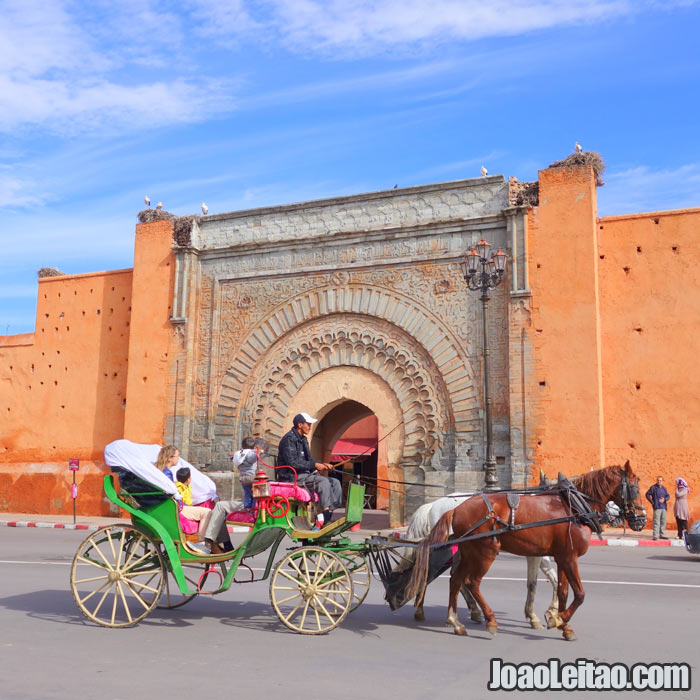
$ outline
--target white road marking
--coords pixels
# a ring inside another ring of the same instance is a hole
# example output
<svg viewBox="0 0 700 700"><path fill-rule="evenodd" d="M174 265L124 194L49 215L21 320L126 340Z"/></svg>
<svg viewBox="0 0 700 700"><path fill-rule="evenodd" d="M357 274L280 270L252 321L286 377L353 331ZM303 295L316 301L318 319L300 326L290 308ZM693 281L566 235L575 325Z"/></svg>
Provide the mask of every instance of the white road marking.
<svg viewBox="0 0 700 700"><path fill-rule="evenodd" d="M582 579L583 584L625 585L640 586L667 587L690 588L700 588L700 585L692 584L661 583L647 582L621 581L586 580ZM526 582L526 578L496 577L485 576L483 580L506 581L511 581ZM548 583L547 579L538 579L538 583ZM450 578L449 574L443 574L438 578Z"/></svg>
<svg viewBox="0 0 700 700"><path fill-rule="evenodd" d="M29 564L50 565L71 565L72 561L67 562L57 561L33 561L11 560L0 560L0 564L21 564L25 565Z"/></svg>
<svg viewBox="0 0 700 700"><path fill-rule="evenodd" d="M687 588L696 589L700 588L700 584L657 583L653 582L621 581L587 580L581 580L585 584L594 584L632 586L666 587L677 588ZM73 562L53 561L31 561L9 560L0 560L0 564L45 565L61 565L70 566ZM526 582L526 578L512 577L500 577L486 576L485 580L499 581ZM251 571L265 571L264 567L251 567ZM547 579L538 579L538 583L548 583ZM443 574L438 578L449 578L449 574Z"/></svg>

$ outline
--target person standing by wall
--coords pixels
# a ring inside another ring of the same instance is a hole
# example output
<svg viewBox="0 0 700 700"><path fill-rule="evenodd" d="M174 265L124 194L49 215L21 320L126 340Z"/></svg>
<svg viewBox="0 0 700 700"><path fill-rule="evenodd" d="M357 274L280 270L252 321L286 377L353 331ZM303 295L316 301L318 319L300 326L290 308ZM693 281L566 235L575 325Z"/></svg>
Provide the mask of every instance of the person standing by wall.
<svg viewBox="0 0 700 700"><path fill-rule="evenodd" d="M653 510L653 539L668 539L665 533L667 518L667 504L670 497L668 492L663 485L663 477L658 476L655 484L650 487L645 495L647 500L652 504Z"/></svg>
<svg viewBox="0 0 700 700"><path fill-rule="evenodd" d="M677 477L676 481L676 485L674 509L674 516L676 520L677 528L677 535L678 539L683 539L683 533L688 531L689 509L687 499L690 490L687 482L681 477Z"/></svg>

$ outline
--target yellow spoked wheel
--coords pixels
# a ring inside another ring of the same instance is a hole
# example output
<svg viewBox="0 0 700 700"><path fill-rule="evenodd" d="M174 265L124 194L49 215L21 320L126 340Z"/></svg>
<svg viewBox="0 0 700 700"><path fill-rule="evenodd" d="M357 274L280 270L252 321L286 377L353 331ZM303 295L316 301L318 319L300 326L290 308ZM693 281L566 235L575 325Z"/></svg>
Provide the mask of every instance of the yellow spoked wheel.
<svg viewBox="0 0 700 700"><path fill-rule="evenodd" d="M133 526L117 524L101 529L88 536L80 545L73 560L70 576L71 590L76 603L84 616L102 626L115 628L133 626L148 615L156 606L161 596L165 574L165 568L158 547L146 533Z"/></svg>
<svg viewBox="0 0 700 700"><path fill-rule="evenodd" d="M352 599L349 612L354 611L364 601L368 594L370 586L371 580L369 565L366 557L359 553L350 551L341 553L351 578L353 586L352 591Z"/></svg>
<svg viewBox="0 0 700 700"><path fill-rule="evenodd" d="M292 630L305 634L322 634L328 632L339 624L347 614L353 601L353 585L349 572L340 558L332 552L316 547L303 547L287 554L277 565L270 581L270 596L273 607L282 622Z"/></svg>

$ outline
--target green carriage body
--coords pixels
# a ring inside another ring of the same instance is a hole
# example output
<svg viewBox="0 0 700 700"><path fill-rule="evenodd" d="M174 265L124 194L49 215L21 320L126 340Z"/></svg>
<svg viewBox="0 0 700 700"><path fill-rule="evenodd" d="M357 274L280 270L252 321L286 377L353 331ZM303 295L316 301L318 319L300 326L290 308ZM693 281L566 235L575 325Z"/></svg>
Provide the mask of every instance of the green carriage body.
<svg viewBox="0 0 700 700"><path fill-rule="evenodd" d="M319 530L309 529L305 504L290 498L288 511L267 509L260 503L257 519L240 545L226 554L203 554L190 545L181 528L176 500L149 484L149 491L116 492L112 474L104 478L104 493L113 503L130 514L132 526L114 525L88 536L76 554L71 572L71 585L76 602L85 616L99 624L111 627L130 626L141 620L156 607L176 608L204 592L213 595L227 591L236 580L236 574L244 560L269 551L263 575L250 581L270 578L278 549L286 536L293 542L291 550L275 567L270 586L271 601L280 619L294 631L316 634L330 630L365 599L369 585L369 572L363 543L354 543L343 533L361 521L365 487L354 482L349 485L345 516ZM297 579L301 604L290 611L284 591L290 590L291 579ZM105 598L114 587L111 615L101 611ZM131 615L125 593L136 598L136 615ZM81 579L75 570L81 567L99 575ZM82 595L78 584L94 585L96 589ZM125 619L116 620L116 610L126 609ZM303 612L301 625L296 619Z"/></svg>

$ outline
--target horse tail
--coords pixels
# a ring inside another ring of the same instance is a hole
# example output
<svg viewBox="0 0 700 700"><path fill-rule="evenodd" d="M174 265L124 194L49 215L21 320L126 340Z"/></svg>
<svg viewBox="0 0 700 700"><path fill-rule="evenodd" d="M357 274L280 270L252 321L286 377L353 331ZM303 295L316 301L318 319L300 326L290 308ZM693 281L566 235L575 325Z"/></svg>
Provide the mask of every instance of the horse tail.
<svg viewBox="0 0 700 700"><path fill-rule="evenodd" d="M433 503L428 503L420 506L413 515L407 529L406 535L406 539L411 540L421 539L429 535L430 531L429 518ZM401 559L399 563L393 570L397 572L407 571L414 566L416 552L416 548L410 547L405 547L401 552Z"/></svg>
<svg viewBox="0 0 700 700"><path fill-rule="evenodd" d="M454 515L454 509L444 514L438 521L428 537L424 538L421 542L417 550L415 562L412 574L407 587L407 598L415 597L418 593L423 594L427 585L428 574L429 570L430 550L431 545L439 544L447 541Z"/></svg>

